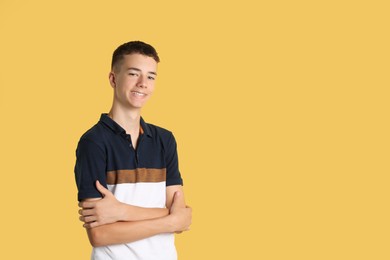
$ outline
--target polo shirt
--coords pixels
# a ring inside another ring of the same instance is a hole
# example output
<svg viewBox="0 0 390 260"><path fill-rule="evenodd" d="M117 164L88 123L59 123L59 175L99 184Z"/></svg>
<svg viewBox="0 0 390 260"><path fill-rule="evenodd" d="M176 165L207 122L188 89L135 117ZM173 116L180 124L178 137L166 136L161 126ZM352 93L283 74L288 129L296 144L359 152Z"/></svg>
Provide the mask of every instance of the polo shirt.
<svg viewBox="0 0 390 260"><path fill-rule="evenodd" d="M160 127L147 123L141 117L140 124L141 131L138 140L137 149L133 147L130 135L106 114L102 114L99 121L80 138L76 151L75 177L78 190L78 201L88 198L97 198L102 197L95 185L96 180L109 189L119 201L136 206L155 208L164 208L166 204L166 186L183 184L178 165L177 145L173 134L169 131ZM161 234L127 244L125 244L93 248L92 259L98 260L103 259L177 259L173 234Z"/></svg>

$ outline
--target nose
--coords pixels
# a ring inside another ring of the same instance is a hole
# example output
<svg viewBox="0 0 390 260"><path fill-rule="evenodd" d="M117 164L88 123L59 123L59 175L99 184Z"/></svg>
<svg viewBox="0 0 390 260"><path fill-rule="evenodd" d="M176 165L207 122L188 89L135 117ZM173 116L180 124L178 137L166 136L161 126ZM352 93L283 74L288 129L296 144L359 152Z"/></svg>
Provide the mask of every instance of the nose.
<svg viewBox="0 0 390 260"><path fill-rule="evenodd" d="M143 75L142 74L139 78L138 83L137 81L137 86L141 88L147 88L147 76Z"/></svg>

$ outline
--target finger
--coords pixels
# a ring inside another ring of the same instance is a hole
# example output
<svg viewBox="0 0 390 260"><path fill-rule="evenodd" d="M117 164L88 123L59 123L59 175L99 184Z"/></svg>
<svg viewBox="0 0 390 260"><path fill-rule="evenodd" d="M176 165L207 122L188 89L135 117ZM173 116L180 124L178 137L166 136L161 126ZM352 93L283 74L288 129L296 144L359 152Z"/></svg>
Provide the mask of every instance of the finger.
<svg viewBox="0 0 390 260"><path fill-rule="evenodd" d="M83 224L83 227L89 229L87 228L92 228L98 226L98 222L94 221L96 222L87 223Z"/></svg>
<svg viewBox="0 0 390 260"><path fill-rule="evenodd" d="M86 217L82 216L80 216L79 219L80 221L85 223L89 223L90 221L88 222L87 220L86 222Z"/></svg>
<svg viewBox="0 0 390 260"><path fill-rule="evenodd" d="M172 206L177 207L185 207L185 204L183 195L181 191L176 191L174 194L173 202Z"/></svg>
<svg viewBox="0 0 390 260"><path fill-rule="evenodd" d="M84 209L88 209L93 208L95 207L96 203L95 201L85 201L81 202L77 205L80 207Z"/></svg>
<svg viewBox="0 0 390 260"><path fill-rule="evenodd" d="M79 220L85 223L89 223L97 221L96 217L95 216L91 216L83 217L85 216L81 216L80 215Z"/></svg>
<svg viewBox="0 0 390 260"><path fill-rule="evenodd" d="M93 223L85 223L84 222L83 227L87 229L91 228L91 224Z"/></svg>
<svg viewBox="0 0 390 260"><path fill-rule="evenodd" d="M103 196L103 197L110 194L110 191L100 184L100 183L97 179L96 184L96 186L98 190Z"/></svg>
<svg viewBox="0 0 390 260"><path fill-rule="evenodd" d="M84 216L88 216L93 215L94 211L90 209L80 209L78 213L80 214L78 215Z"/></svg>

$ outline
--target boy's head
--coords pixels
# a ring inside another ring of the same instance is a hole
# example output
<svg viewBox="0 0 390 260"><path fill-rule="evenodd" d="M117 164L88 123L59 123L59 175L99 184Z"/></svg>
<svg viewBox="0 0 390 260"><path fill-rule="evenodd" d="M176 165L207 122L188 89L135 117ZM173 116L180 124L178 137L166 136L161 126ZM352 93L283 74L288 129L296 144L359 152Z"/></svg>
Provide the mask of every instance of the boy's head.
<svg viewBox="0 0 390 260"><path fill-rule="evenodd" d="M111 70L115 70L120 67L120 65L123 60L125 55L134 54L134 53L141 54L146 56L151 57L158 63L160 60L158 55L155 49L150 45L141 41L132 41L123 44L118 47L114 52L112 57Z"/></svg>

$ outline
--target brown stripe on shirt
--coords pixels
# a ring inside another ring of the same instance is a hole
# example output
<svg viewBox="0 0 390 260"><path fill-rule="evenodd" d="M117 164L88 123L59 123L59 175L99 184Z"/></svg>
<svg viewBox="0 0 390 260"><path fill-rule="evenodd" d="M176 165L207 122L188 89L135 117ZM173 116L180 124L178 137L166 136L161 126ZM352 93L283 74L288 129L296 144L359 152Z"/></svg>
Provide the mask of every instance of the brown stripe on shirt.
<svg viewBox="0 0 390 260"><path fill-rule="evenodd" d="M107 184L111 185L125 183L130 183L149 182L153 183L158 182L162 182L166 180L166 168L159 169L149 168L139 168L131 170L120 170L108 171L106 174Z"/></svg>

